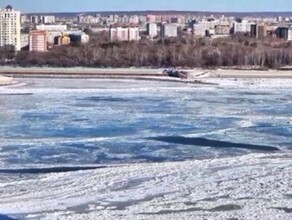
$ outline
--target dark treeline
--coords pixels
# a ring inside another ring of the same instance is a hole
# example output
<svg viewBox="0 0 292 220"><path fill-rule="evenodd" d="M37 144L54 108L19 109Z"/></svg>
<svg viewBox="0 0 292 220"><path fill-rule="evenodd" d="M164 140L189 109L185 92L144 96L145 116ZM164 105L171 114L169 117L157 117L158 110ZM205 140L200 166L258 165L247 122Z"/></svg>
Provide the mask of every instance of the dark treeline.
<svg viewBox="0 0 292 220"><path fill-rule="evenodd" d="M91 39L89 43L85 45L75 45L55 47L46 52L42 53L23 51L16 54L5 51L0 51L0 64L6 65L9 59L11 65L30 66L75 67L73 66L96 67L187 67L191 68L198 67L210 68L221 67L247 67L277 68L292 64L292 44L283 40L268 38L259 40L250 38L243 35L237 35L226 38L210 39L212 38L203 38L195 39L190 37L186 37L173 39L163 39L152 41L143 39L137 42L110 42L106 34L91 34Z"/></svg>

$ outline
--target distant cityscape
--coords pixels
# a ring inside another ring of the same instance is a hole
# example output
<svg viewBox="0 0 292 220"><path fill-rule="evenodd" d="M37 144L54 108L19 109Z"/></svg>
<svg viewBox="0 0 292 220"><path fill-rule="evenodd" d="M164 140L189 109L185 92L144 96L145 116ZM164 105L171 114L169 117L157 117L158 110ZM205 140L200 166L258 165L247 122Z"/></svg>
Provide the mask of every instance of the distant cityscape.
<svg viewBox="0 0 292 220"><path fill-rule="evenodd" d="M90 14L82 13L68 17L49 14L21 14L21 12L9 5L0 10L0 47L16 51L25 50L43 52L47 51L54 47L62 45L69 45L73 43L85 44L89 42L90 38L87 32L96 33L102 32L107 34L110 41L137 41L141 39L157 40L163 38L174 38L188 36L196 38L208 37L211 38L222 38L237 34L243 34L252 38L278 38L290 41L292 40L292 17L274 16L250 16L239 17L217 13L213 15L206 15L198 13L182 13L178 12L168 13L162 13L156 12L151 14L139 13L135 14L131 13L120 14L120 13L104 15L100 14Z"/></svg>

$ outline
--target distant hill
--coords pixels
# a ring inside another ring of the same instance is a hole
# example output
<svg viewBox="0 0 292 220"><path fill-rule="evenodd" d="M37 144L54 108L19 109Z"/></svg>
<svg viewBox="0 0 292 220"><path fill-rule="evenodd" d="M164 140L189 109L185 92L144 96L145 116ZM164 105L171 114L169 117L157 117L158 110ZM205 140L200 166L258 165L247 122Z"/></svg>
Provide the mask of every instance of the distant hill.
<svg viewBox="0 0 292 220"><path fill-rule="evenodd" d="M137 15L135 14L144 15L150 14L157 15L168 15L183 14L204 15L206 16L211 15L223 15L228 16L243 17L247 16L268 17L275 17L279 16L288 17L292 16L292 11L284 12L218 12L196 11L174 11L176 10L168 11L154 11L148 10L146 11L105 11L97 12L99 11L93 12L70 12L48 13L28 13L25 15L54 15L58 17L62 17L67 18L75 17L80 14L88 15L92 15L101 14L102 16L106 16L111 14L122 15Z"/></svg>

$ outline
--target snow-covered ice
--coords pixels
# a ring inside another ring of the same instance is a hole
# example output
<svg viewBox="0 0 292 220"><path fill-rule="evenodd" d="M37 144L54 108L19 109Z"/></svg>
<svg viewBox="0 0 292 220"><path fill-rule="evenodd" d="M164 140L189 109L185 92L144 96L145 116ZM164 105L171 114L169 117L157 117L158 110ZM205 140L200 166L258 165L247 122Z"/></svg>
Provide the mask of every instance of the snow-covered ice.
<svg viewBox="0 0 292 220"><path fill-rule="evenodd" d="M292 125L292 79L216 79L206 78L201 81L216 83L212 85L179 84L168 82L149 82L130 80L109 80L71 79L57 80L35 79L24 80L20 86L0 88L0 220L2 215L23 219L181 219L292 219Z"/></svg>
<svg viewBox="0 0 292 220"><path fill-rule="evenodd" d="M247 219L291 219L292 197L292 154L252 154L238 157L195 161L126 165L117 167L55 174L42 174L33 179L14 176L7 180L0 180L0 189L1 193L0 208L1 212L14 216L50 219L167 219L177 217L181 219L200 219L204 218L211 219L215 218L222 219L232 218Z"/></svg>

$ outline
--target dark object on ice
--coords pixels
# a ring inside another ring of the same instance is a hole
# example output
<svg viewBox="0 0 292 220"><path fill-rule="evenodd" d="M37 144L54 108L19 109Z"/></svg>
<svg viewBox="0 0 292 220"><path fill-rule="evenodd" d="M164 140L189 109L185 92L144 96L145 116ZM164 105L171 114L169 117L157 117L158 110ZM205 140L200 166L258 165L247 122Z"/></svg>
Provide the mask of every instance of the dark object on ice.
<svg viewBox="0 0 292 220"><path fill-rule="evenodd" d="M57 173L69 172L78 171L91 170L98 169L107 168L107 166L93 166L85 167L79 166L81 167L59 167L41 168L31 168L13 169L0 169L0 175L1 173L8 174L40 174ZM0 220L2 220L1 217Z"/></svg>
<svg viewBox="0 0 292 220"><path fill-rule="evenodd" d="M169 70L165 70L164 69L163 74L168 76L170 77L183 78L187 78L187 73L188 72L179 70L173 69L167 69Z"/></svg>
<svg viewBox="0 0 292 220"><path fill-rule="evenodd" d="M264 151L278 151L280 150L276 147L261 145L246 144L240 143L235 143L224 141L212 140L204 138L191 138L179 136L167 136L163 137L159 137L149 138L153 140L160 141L170 143L186 145L192 145L208 147L221 148L236 148L253 150Z"/></svg>

